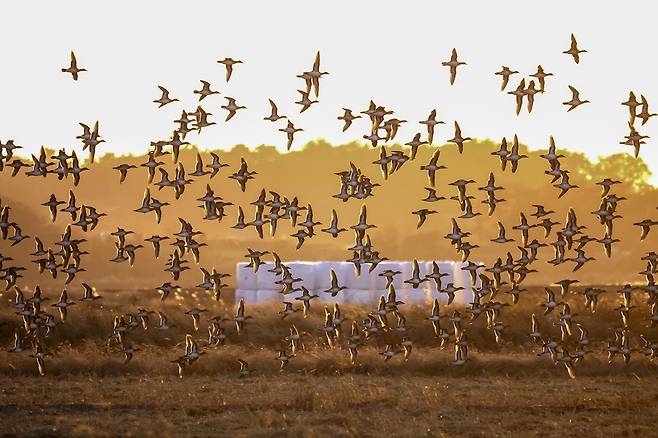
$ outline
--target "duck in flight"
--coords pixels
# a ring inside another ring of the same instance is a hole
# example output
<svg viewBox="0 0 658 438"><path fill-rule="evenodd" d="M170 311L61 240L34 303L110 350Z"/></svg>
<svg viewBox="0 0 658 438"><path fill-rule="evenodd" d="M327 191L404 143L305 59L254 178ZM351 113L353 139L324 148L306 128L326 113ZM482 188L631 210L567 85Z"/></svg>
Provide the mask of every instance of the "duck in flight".
<svg viewBox="0 0 658 438"><path fill-rule="evenodd" d="M458 151L461 155L463 153L464 143L471 140L471 138L469 137L462 137L461 129L457 121L456 122L455 120L454 125L455 130L454 137L446 141L448 142L457 144L458 150Z"/></svg>
<svg viewBox="0 0 658 438"><path fill-rule="evenodd" d="M445 124L445 122L436 119L437 114L437 110L433 109L427 119L418 123L426 125L427 129L428 135L426 143L432 145L433 143L434 129L436 125L441 124Z"/></svg>
<svg viewBox="0 0 658 438"><path fill-rule="evenodd" d="M581 100L579 96L579 91L574 87L570 85L568 86L572 94L571 100L561 103L564 105L569 106L569 109L566 111L569 112L581 105L586 103L590 103L590 101L588 100Z"/></svg>
<svg viewBox="0 0 658 438"><path fill-rule="evenodd" d="M159 104L158 108L160 108L170 103L175 102L180 100L176 98L170 98L169 93L169 92L165 87L158 85L158 87L162 93L160 98L153 101L153 103L157 103Z"/></svg>
<svg viewBox="0 0 658 438"><path fill-rule="evenodd" d="M525 80L523 78L515 90L506 93L514 96L516 101L516 115L519 116L523 103L523 99L526 95L525 90L526 90L525 85Z"/></svg>
<svg viewBox="0 0 658 438"><path fill-rule="evenodd" d="M237 105L235 99L231 97L226 97L224 98L228 101L227 102L226 104L221 106L221 108L227 110L228 114L225 120L225 122L227 122L236 114L238 110L242 109L246 109L246 107L244 106Z"/></svg>
<svg viewBox="0 0 658 438"><path fill-rule="evenodd" d="M347 231L346 229L338 227L338 218L337 213L335 209L332 209L332 215L331 222L329 227L321 230L322 231L329 234L334 238L338 237L338 235L342 232Z"/></svg>
<svg viewBox="0 0 658 438"><path fill-rule="evenodd" d="M271 122L275 122L281 119L285 119L288 117L279 115L277 106L273 100L269 98L269 103L271 108L271 112L269 116L265 117L264 116L264 120L267 120Z"/></svg>
<svg viewBox="0 0 658 438"><path fill-rule="evenodd" d="M442 165L438 165L438 160L440 156L440 149L437 149L434 153L430 161L427 165L420 166L420 169L428 172L428 179L431 187L435 187L436 171L443 169L447 169L447 167Z"/></svg>
<svg viewBox="0 0 658 438"><path fill-rule="evenodd" d="M343 108L344 113L342 116L338 116L337 119L340 120L344 121L344 124L342 130L344 132L351 126L353 121L356 119L362 118L362 116L360 115L353 115L352 110L347 108Z"/></svg>
<svg viewBox="0 0 658 438"><path fill-rule="evenodd" d="M299 105L302 107L300 111L300 114L304 112L308 109L314 104L320 102L317 100L311 100L309 96L309 93L303 90L297 90L301 95L301 96L299 101L295 101L294 103Z"/></svg>
<svg viewBox="0 0 658 438"><path fill-rule="evenodd" d="M432 214L438 213L438 212L434 210L424 209L419 209L421 210L414 211L411 213L418 216L418 221L416 229L417 228L418 229L425 223L427 216L428 216Z"/></svg>
<svg viewBox="0 0 658 438"><path fill-rule="evenodd" d="M503 76L502 77L501 91L504 91L509 81L510 76L514 74L518 74L519 72L520 71L513 70L506 66L502 66L501 70L497 72L495 72L495 75Z"/></svg>
<svg viewBox="0 0 658 438"><path fill-rule="evenodd" d="M323 292L331 294L332 298L338 295L338 293L347 288L338 284L338 279L336 273L334 269L331 269L330 274L330 288L326 290L323 291Z"/></svg>
<svg viewBox="0 0 658 438"><path fill-rule="evenodd" d="M641 95L641 111L634 116L640 118L641 121L642 119L642 125L646 125L645 124L651 117L658 116L658 113L650 113L649 110L649 105L647 100L644 95Z"/></svg>
<svg viewBox="0 0 658 438"><path fill-rule="evenodd" d="M73 51L71 51L70 56L70 63L69 67L60 69L64 73L70 73L73 79L77 82L79 75L80 72L86 72L87 70L83 68L78 68L77 63L76 57Z"/></svg>
<svg viewBox="0 0 658 438"><path fill-rule="evenodd" d="M578 44L574 34L571 34L571 44L569 49L565 51L561 52L563 53L572 56L576 64L579 64L580 58L580 54L582 53L586 53L587 51L588 50L584 50L578 49Z"/></svg>
<svg viewBox="0 0 658 438"><path fill-rule="evenodd" d="M304 130L301 128L295 128L294 124L289 120L288 119L287 126L284 128L280 128L279 131L286 133L288 142L287 143L287 150L291 150L290 149L294 140L294 136L296 132L299 132Z"/></svg>
<svg viewBox="0 0 658 438"><path fill-rule="evenodd" d="M225 79L228 83L232 75L234 65L241 64L244 62L240 60L235 60L231 58L223 58L225 59L219 60L216 62L224 65L226 69L226 72Z"/></svg>
<svg viewBox="0 0 658 438"><path fill-rule="evenodd" d="M442 66L449 67L450 71L450 85L453 85L455 81L457 72L457 67L461 65L466 65L466 63L458 60L457 50L453 48L451 53L451 57L449 61L442 62Z"/></svg>
<svg viewBox="0 0 658 438"><path fill-rule="evenodd" d="M539 86L539 92L544 93L545 89L545 79L550 76L554 76L554 74L549 72L545 72L542 66L538 64L537 68L537 72L529 76L536 78L538 80Z"/></svg>
<svg viewBox="0 0 658 438"><path fill-rule="evenodd" d="M318 51L315 58L311 71L304 72L304 74L297 76L304 79L306 83L306 93L310 93L312 87L313 88L315 96L319 98L319 82L321 77L330 73L324 72L320 70L320 52Z"/></svg>
<svg viewBox="0 0 658 438"><path fill-rule="evenodd" d="M194 90L193 93L199 95L199 101L201 101L205 98L211 95L216 94L221 94L217 91L215 91L211 90L211 86L209 82L204 80L199 80L202 84L202 88L199 90ZM206 113L209 114L211 113Z"/></svg>

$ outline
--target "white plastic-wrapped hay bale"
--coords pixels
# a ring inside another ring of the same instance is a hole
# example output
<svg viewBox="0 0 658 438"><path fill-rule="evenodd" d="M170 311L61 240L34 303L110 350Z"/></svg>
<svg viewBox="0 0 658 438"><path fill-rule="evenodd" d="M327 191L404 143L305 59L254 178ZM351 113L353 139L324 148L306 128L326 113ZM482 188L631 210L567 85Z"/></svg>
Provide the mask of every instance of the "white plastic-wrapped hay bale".
<svg viewBox="0 0 658 438"><path fill-rule="evenodd" d="M377 275L387 269L402 272L394 278L394 284L399 299L407 303L431 302L435 297L445 302L448 297L444 294L439 294L433 281L424 282L416 289L403 281L412 277L413 269L413 261L388 261L380 263L370 274L368 271L369 265L363 265L361 275L357 276L353 264L346 262L310 262L297 261L284 263L289 269L294 278L303 279L296 286L304 286L312 293L319 295L319 300L343 303L375 304L381 295L386 293L386 279ZM268 271L273 268L272 262L261 265L257 273L245 263L239 263L236 270L236 299L244 298L247 303L271 301L291 301L300 293L285 295L279 294L280 286L274 282L281 278ZM456 294L455 303L467 303L473 300L469 272L461 270L463 263L450 261L439 261L440 272L448 274L442 278L442 286L452 282L456 287L465 288ZM332 269L336 272L339 286L347 287L335 297L323 292L331 285L330 273ZM432 262L419 261L420 276L423 278L432 272Z"/></svg>
<svg viewBox="0 0 658 438"><path fill-rule="evenodd" d="M461 303L469 303L473 301L473 292L472 288L471 277L469 271L463 270L462 271L462 267L467 266L468 263L454 262L453 270L454 286L463 288L463 290L457 293L456 296L455 301Z"/></svg>
<svg viewBox="0 0 658 438"><path fill-rule="evenodd" d="M402 271L399 275L399 286L396 280L396 290L401 290L410 286L406 283L403 282L411 278L412 272L412 267L411 262L403 261L398 262L398 267L396 270Z"/></svg>
<svg viewBox="0 0 658 438"><path fill-rule="evenodd" d="M247 266L247 263L238 263L236 266L236 286L235 297L236 301L244 299L246 303L255 303L259 302L258 293L257 274L253 272L252 268Z"/></svg>
<svg viewBox="0 0 658 438"><path fill-rule="evenodd" d="M409 304L414 303L422 303L427 302L430 298L430 293L428 289L426 289L424 285L420 285L418 288L414 289L410 287L405 289L397 290L397 298L405 303Z"/></svg>
<svg viewBox="0 0 658 438"><path fill-rule="evenodd" d="M355 304L372 305L378 299L376 295L376 291L372 290L346 289L341 291L339 295L335 297L330 296L325 299L330 299L341 303L350 304Z"/></svg>
<svg viewBox="0 0 658 438"><path fill-rule="evenodd" d="M267 262L259 268L257 275L255 275L256 279L257 289L265 291L270 290L275 290L277 291L281 289L280 285L276 284L276 281L280 280L282 276L277 275L273 272L268 272L274 269L275 264L271 262Z"/></svg>
<svg viewBox="0 0 658 438"><path fill-rule="evenodd" d="M237 283L241 289L250 290L258 290L258 273L254 273L253 268L247 266L247 263L238 263L236 267L236 279ZM260 267L259 272L260 274Z"/></svg>
<svg viewBox="0 0 658 438"><path fill-rule="evenodd" d="M368 264L361 264L361 270L360 275L357 275L354 265L352 265L351 273L345 276L344 282L344 286L349 289L362 290L370 290L374 288L375 283L373 279L373 274L368 272L370 265Z"/></svg>
<svg viewBox="0 0 658 438"><path fill-rule="evenodd" d="M256 302L282 301L288 301L289 297L284 297L278 290L266 289L259 289L256 294Z"/></svg>
<svg viewBox="0 0 658 438"><path fill-rule="evenodd" d="M289 270L294 278L301 278L302 282L294 284L297 288L302 285L310 291L314 291L319 288L316 271L316 266L317 262L312 262L295 261L291 262L285 262L284 264Z"/></svg>

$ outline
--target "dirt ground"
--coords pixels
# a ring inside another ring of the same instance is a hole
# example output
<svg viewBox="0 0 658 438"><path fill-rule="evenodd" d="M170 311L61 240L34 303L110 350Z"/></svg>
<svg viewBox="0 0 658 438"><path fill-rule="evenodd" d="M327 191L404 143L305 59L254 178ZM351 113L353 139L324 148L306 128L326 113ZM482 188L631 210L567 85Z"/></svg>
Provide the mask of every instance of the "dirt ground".
<svg viewBox="0 0 658 438"><path fill-rule="evenodd" d="M573 381L558 377L537 378L533 377L408 377L355 375L331 376L281 375L246 378L196 376L180 380L172 376L149 377L137 376L103 378L67 376L62 378L0 377L0 422L3 436L263 436L375 436L385 434L393 436L548 436L566 433L573 436L655 436L658 410L658 379L654 377L623 376L583 377Z"/></svg>
<svg viewBox="0 0 658 438"><path fill-rule="evenodd" d="M298 315L282 321L270 305L250 305L246 312L253 317L239 336L229 322L225 325L228 336L225 346L207 349L207 354L186 369L181 381L171 361L183 354L185 333L192 333L204 350L207 315L232 315L233 304L217 304L202 318L200 331L193 331L191 319L182 310L200 305L193 296L162 305L155 299L145 305L168 313L172 328L166 332L153 328L131 330L128 341L140 349L126 366L118 346L107 347L113 315L134 312L140 297L107 295L103 302L88 306L78 305L52 335L41 339L51 354L45 359L46 376L38 376L31 349L18 354L4 351L13 346L13 335L22 323L9 306L0 309L0 373L0 436L230 436L357 437L383 436L551 436L567 434L575 436L658 436L655 419L658 412L658 365L636 350L626 367L619 356L609 365L604 348L619 317L605 298L595 316L587 313L577 295L572 300L580 322L586 325L593 340L587 358L576 367L576 380L569 379L563 366L537 354L541 348L529 338L529 314L535 312L542 297L539 290L526 297L523 303L506 309L503 315L507 325L504 346L498 347L483 318L467 323L471 348L466 366L452 366L453 348L441 350L426 318L430 310L426 304L405 306L415 349L407 362L400 355L385 363L380 355L392 334L370 340L359 350L358 365L351 365L344 344L329 349L323 334L322 306L316 306L308 319ZM299 353L282 373L275 358L291 323L303 331L306 351ZM654 331L646 326L649 310L637 309L632 324L632 348L641 348L639 333L655 338ZM546 336L559 336L555 314L539 318ZM370 309L345 305L343 311L350 318L360 320ZM238 359L247 360L255 375L240 380ZM568 342L577 342L577 333Z"/></svg>

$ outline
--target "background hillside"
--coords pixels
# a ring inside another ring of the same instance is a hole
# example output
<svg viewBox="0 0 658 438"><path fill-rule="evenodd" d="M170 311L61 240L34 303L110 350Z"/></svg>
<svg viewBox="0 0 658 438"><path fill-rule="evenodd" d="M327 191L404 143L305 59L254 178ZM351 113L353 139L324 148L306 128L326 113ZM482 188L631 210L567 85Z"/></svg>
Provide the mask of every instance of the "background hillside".
<svg viewBox="0 0 658 438"><path fill-rule="evenodd" d="M155 260L150 244L141 241L153 234L170 235L179 231L178 217L184 218L204 234L196 240L209 244L202 251L200 266L234 274L236 261L245 261L246 248L275 251L285 260L347 260L352 254L345 249L353 244L353 233L344 233L335 240L323 232L308 240L299 251L295 251L296 239L288 236L297 230L287 221L280 221L275 238L267 234L261 241L252 227L242 230L231 229L237 218L237 204L244 207L246 221L252 220L255 209L251 204L264 187L289 198L298 196L300 205L312 204L316 220L328 225L333 207L338 211L340 226L346 228L358 222L359 209L364 201L368 205L368 221L378 226L370 231L375 249L390 260L431 259L459 259L455 250L443 236L450 231L450 218L461 215L457 202L448 200L431 203L420 201L426 196L427 174L418 168L428 162L435 148L422 145L415 160L409 161L385 182L375 161L380 151L358 143L332 145L317 139L298 151L279 153L273 146L262 146L252 150L242 145L218 153L227 166L212 180L207 176L196 178L177 202L171 190L150 185L153 197L173 204L164 208L162 224L157 224L154 213L144 215L132 211L140 206L147 179L146 168L131 169L126 181L119 185L119 172L111 168L123 163L139 165L147 160L143 157L115 157L107 154L94 164L85 163L92 171L83 173L80 185L74 188L71 178L59 181L52 174L46 178L26 177L24 169L13 179L8 168L0 173L0 196L3 204L12 206L11 219L21 225L25 234L39 237L52 248L71 219L70 215L60 212L55 223L51 223L47 207L40 206L52 193L65 202L69 191L73 189L79 204L91 205L107 215L93 232L84 233L74 226L74 237L89 240L80 247L93 255L82 260L85 271L77 275L72 287L84 280L100 288L123 289L154 288L171 277L163 271L168 256L174 249L164 241L160 258ZM464 154L458 155L454 146L443 147L439 162L449 168L438 172L437 195L449 198L458 192L449 183L460 178L476 180L468 189L475 210L484 214L473 219L459 220L462 229L473 234L468 241L481 245L472 252L471 260L480 260L489 265L509 251L517 258L520 233L512 229L523 211L534 224L532 204L542 204L556 212L550 217L559 224L545 240L542 229L531 229L531 237L547 243L554 241L556 228L562 228L569 206L577 210L579 225L587 225L586 234L596 238L603 238L603 228L590 212L598 210L601 188L594 183L606 177L622 180L624 184L614 186L611 192L629 199L620 202L616 212L624 217L615 222L614 236L623 241L613 246L612 259L607 259L600 244L593 242L587 246L587 254L597 258L575 274L571 274L572 262L554 268L544 262L554 257L551 246L539 250L539 262L532 265L540 271L527 277L526 284L548 284L567 276L588 283L618 283L643 281L641 255L655 248L658 232L653 231L645 241L639 241L640 230L631 223L658 216L656 209L657 189L646 183L650 174L646 165L628 154L611 155L594 164L583 156L560 149L562 168L571 170L571 183L581 186L557 200L558 190L551 185L547 162L523 146L520 151L530 157L521 161L517 173L502 172L497 157L490 155L499 145L489 140L467 142ZM340 180L334 173L349 169L349 162L355 163L372 181L382 185L374 190L375 196L363 201L352 199L344 203L333 197L340 190ZM24 286L63 284L62 278L53 281L47 273L40 275L28 254L35 250L30 239L12 248L3 243L2 255L13 257L18 265L28 267L20 284ZM135 231L126 242L146 245L138 253L135 267L108 262L115 254L113 232L118 227ZM227 216L220 222L203 220L204 212L195 199L204 195L206 184L210 184L216 195L235 205L226 207ZM489 172L494 172L497 185L505 188L496 195L505 199L490 218L487 214L483 193L476 188L486 185ZM237 182L227 177L238 168L242 157L257 174L242 194ZM508 236L518 241L503 245L490 242L497 234L496 221L505 223ZM191 270L184 273L179 284L184 287L200 283L201 275L191 260ZM194 170L196 148L186 148L179 157L188 174ZM410 213L420 208L438 209L420 229L416 229L417 217ZM176 167L170 156L159 157L172 178ZM211 162L210 153L200 152L205 165ZM392 145L389 151L404 147Z"/></svg>

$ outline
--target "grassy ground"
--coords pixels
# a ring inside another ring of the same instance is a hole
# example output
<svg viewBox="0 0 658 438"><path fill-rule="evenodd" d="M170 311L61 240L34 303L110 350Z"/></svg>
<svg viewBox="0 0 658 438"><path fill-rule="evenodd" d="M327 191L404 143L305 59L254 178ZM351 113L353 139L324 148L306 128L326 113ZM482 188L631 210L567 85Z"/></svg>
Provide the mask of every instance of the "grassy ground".
<svg viewBox="0 0 658 438"><path fill-rule="evenodd" d="M366 375L310 376L289 374L281 376L258 376L248 379L225 377L196 376L182 381L170 376L113 377L108 378L71 377L38 379L21 377L14 379L0 377L0 422L4 435L37 436L48 435L71 436L218 436L375 436L385 434L392 436L547 436L565 433L574 436L655 436L655 417L658 412L658 378L625 375L612 377L586 377L573 381L555 377L541 378L531 375L513 378L500 376L404 377Z"/></svg>
<svg viewBox="0 0 658 438"><path fill-rule="evenodd" d="M103 293L104 299L89 305L82 303L72 307L67 320L41 341L53 355L46 358L46 377L37 377L35 362L29 351L15 354L0 350L0 435L117 436L205 436L221 434L230 436L373 436L387 433L393 436L555 435L561 433L594 435L656 435L653 419L658 412L658 375L655 364L637 351L627 367L618 359L609 366L603 350L611 328L620 325L616 293L605 294L595 315L584 309L582 295L568 297L578 321L589 329L592 353L576 368L577 380L568 379L564 367L536 354L539 348L529 340L530 314L536 312L545 335L558 336L557 313L541 317L542 290L533 290L523 297L520 304L504 308L500 318L507 325L503 347L496 346L484 317L465 324L469 337L469 362L463 367L451 366L452 347L441 351L427 319L431 305L401 305L415 346L408 362L399 356L386 363L379 354L386 343L399 342L395 334L388 333L371 340L359 350L359 363L354 367L343 344L329 349L323 336L323 303L315 303L309 318L297 314L283 321L275 315L279 308L270 304L247 306L246 314L253 316L240 336L231 323L226 322L227 345L212 349L185 370L184 380L178 379L172 360L183 354L184 335L191 332L203 349L208 316L233 314L233 303L213 303L201 295L185 294L162 305L153 294ZM128 334L129 343L141 349L126 366L120 349L106 346L114 315L137 311L138 306L166 312L173 327L165 332L155 329L158 315L153 315L149 331L138 328ZM306 351L299 353L282 373L275 358L291 323L310 334L305 337ZM656 338L655 329L647 327L649 311L638 295L631 323L633 348L640 348L639 333ZM10 348L14 330L22 324L9 304L0 310L0 344ZM360 321L371 309L358 306L343 306L343 317ZM185 309L208 306L196 333ZM247 379L238 379L238 359L246 359L255 373ZM454 305L441 310L446 315L461 307ZM49 304L57 300L53 291Z"/></svg>

